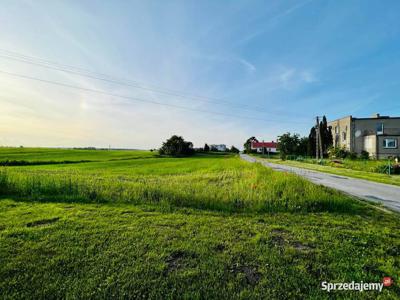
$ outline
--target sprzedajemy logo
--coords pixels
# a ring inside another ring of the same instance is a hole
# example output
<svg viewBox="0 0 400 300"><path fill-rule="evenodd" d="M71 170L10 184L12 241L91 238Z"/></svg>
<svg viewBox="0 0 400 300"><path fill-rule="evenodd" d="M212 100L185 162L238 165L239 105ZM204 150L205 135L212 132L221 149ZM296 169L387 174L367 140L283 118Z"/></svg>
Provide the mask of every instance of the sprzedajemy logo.
<svg viewBox="0 0 400 300"><path fill-rule="evenodd" d="M384 277L381 283L378 282L374 283L362 282L364 281L358 282L353 282L355 281L349 282L333 283L325 281L324 280L321 284L321 289L326 291L329 292L337 290L342 291L357 291L361 292L366 291L377 291L381 292L383 288L384 287L388 287L392 285L394 280L390 277Z"/></svg>

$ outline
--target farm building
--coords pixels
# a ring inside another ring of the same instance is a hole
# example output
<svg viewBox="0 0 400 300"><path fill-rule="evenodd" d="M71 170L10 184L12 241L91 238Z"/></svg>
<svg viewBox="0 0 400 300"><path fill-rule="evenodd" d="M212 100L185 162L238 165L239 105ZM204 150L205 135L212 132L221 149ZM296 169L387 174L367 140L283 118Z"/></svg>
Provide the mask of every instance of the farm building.
<svg viewBox="0 0 400 300"><path fill-rule="evenodd" d="M264 151L264 153L270 152L268 153L274 153L278 152L277 149L277 143L273 141L271 142L252 142L251 145L251 149L254 150L255 150L260 153L261 153Z"/></svg>

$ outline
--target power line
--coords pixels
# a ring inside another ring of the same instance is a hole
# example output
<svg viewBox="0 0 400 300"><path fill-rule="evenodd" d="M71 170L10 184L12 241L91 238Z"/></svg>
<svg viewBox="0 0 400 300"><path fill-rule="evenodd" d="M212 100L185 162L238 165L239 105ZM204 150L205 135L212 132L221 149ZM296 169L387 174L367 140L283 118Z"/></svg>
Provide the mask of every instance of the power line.
<svg viewBox="0 0 400 300"><path fill-rule="evenodd" d="M61 86L73 89L82 90L89 92L120 98L134 101L159 105L176 108L193 111L213 114L226 116L244 119L256 120L266 122L275 122L297 124L308 124L308 122L289 121L285 121L276 119L268 119L268 120L260 118L239 115L229 114L218 112L187 107L185 106L178 105L140 98L122 95L112 93L100 90L78 86L68 84L35 77L14 73L1 70L0 69L0 73L10 76L31 80L45 83L55 85Z"/></svg>
<svg viewBox="0 0 400 300"><path fill-rule="evenodd" d="M144 86L140 83L123 79L114 78L106 74L93 72L82 68L68 65L65 65L39 58L24 55L16 52L0 49L0 51L7 54L0 54L1 58L12 60L54 70L103 81L115 84L129 86L135 88L167 95L204 102L236 107L249 110L261 111L266 109L260 107L247 105L245 104L235 103L217 98L208 97L202 96L190 95L186 93L174 90L167 89L154 86L152 87L148 85Z"/></svg>

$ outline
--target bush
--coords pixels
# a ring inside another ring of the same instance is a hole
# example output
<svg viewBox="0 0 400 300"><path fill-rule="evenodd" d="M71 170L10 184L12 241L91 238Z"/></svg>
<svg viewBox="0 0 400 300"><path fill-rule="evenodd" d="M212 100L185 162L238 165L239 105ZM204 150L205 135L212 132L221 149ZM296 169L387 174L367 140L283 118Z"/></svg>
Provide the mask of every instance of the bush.
<svg viewBox="0 0 400 300"><path fill-rule="evenodd" d="M348 151L343 147L331 147L328 151L330 159L331 158L341 158L343 159L350 155L349 151Z"/></svg>
<svg viewBox="0 0 400 300"><path fill-rule="evenodd" d="M358 159L357 158L357 153L355 152L348 152L347 157L352 160Z"/></svg>
<svg viewBox="0 0 400 300"><path fill-rule="evenodd" d="M366 160L370 159L369 158L369 152L364 150L362 152L361 150L360 158Z"/></svg>

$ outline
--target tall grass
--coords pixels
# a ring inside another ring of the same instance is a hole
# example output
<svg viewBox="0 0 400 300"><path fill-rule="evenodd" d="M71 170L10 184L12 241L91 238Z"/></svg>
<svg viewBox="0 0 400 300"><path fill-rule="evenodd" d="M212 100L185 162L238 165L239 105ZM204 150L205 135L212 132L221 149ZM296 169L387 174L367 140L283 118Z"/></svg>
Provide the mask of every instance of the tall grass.
<svg viewBox="0 0 400 300"><path fill-rule="evenodd" d="M158 166L155 162L143 164L142 169L148 168L150 163L153 172L147 173L140 169L135 172L143 171L145 175L130 174L126 169L108 173L106 169L101 172L93 173L71 168L64 172L52 172L41 170L10 168L4 167L0 174L0 195L23 197L36 200L47 201L111 202L121 202L137 204L150 204L205 209L232 212L317 212L321 211L338 212L353 212L360 208L360 204L346 196L330 189L315 185L292 174L279 173L259 165L252 165L242 162L238 158L200 159L201 163L193 159L180 159L180 170L191 167L190 172L188 170L164 173L156 168L165 168L165 163L163 159L157 159L162 166ZM170 159L172 168L177 166Z"/></svg>
<svg viewBox="0 0 400 300"><path fill-rule="evenodd" d="M371 172L376 173L387 173L388 164L388 160L378 160L370 159L372 160L358 159L347 159L349 158L343 159L333 160L327 159L317 160L314 158L293 156L289 156L285 159L312 164L315 164L334 167L339 168L349 169L359 171ZM395 164L391 160L391 165Z"/></svg>

